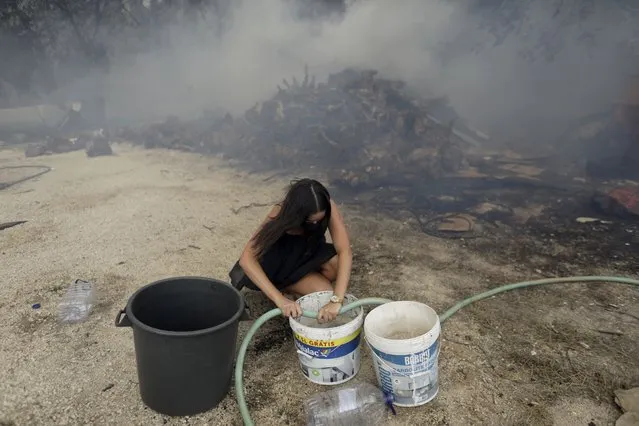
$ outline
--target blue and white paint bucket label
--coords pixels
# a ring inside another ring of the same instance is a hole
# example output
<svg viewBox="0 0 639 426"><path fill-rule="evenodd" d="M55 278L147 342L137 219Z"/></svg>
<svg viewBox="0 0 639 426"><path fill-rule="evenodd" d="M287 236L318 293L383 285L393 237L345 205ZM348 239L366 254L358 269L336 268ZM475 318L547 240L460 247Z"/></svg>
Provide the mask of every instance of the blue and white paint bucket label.
<svg viewBox="0 0 639 426"><path fill-rule="evenodd" d="M294 341L303 374L312 382L324 385L333 385L346 382L356 375L360 367L360 345L363 320L363 309L359 308L341 316L335 322L321 325L311 318L290 318L289 322L294 333ZM318 292L302 297L298 301L303 309L316 312L330 300L333 292ZM351 303L357 299L348 294L345 298L345 303Z"/></svg>
<svg viewBox="0 0 639 426"><path fill-rule="evenodd" d="M433 399L438 394L438 352L439 342L436 342L429 348L419 353L397 355L387 354L371 347L374 354L374 365L380 386L384 392L393 395L395 404L399 406L414 406L424 404Z"/></svg>
<svg viewBox="0 0 639 426"><path fill-rule="evenodd" d="M438 317L434 310L426 305L416 302L392 302L373 309L366 318L364 326L367 340L373 357L373 362L379 384L383 391L393 395L395 405L409 407L422 405L434 399L438 392L438 360L440 345L440 325Z"/></svg>

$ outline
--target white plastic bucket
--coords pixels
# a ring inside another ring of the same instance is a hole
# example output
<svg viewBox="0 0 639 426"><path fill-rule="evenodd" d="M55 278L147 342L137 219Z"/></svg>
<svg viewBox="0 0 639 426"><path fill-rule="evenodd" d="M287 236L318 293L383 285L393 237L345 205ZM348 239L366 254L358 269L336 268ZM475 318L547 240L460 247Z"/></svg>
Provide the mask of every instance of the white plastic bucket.
<svg viewBox="0 0 639 426"><path fill-rule="evenodd" d="M409 407L423 405L435 398L438 392L438 366L440 323L437 313L427 305L411 301L398 301L384 304L373 309L366 317L364 327L366 339L370 347L379 384L383 391L393 395L395 405Z"/></svg>
<svg viewBox="0 0 639 426"><path fill-rule="evenodd" d="M307 378L312 382L323 385L335 385L343 383L351 379L358 373L360 366L360 343L363 320L363 310L361 307L341 315L333 322L319 325L315 319L302 317L298 319L290 318L289 322L294 334L294 340L302 371ZM298 300L303 310L318 312L330 299L332 291L311 293ZM348 304L357 300L353 295L346 295L344 303Z"/></svg>

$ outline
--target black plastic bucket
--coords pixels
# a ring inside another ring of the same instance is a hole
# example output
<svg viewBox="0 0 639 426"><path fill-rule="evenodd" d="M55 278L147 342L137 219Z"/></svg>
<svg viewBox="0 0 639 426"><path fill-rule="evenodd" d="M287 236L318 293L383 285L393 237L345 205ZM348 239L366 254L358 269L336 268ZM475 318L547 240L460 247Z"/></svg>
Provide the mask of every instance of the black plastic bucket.
<svg viewBox="0 0 639 426"><path fill-rule="evenodd" d="M243 296L229 284L213 279L198 277L176 277L155 282L136 291L130 298L125 309L119 312L115 322L117 327L132 327L141 399L150 408L160 413L172 416L194 415L213 408L229 393L235 353L238 323L244 311Z"/></svg>

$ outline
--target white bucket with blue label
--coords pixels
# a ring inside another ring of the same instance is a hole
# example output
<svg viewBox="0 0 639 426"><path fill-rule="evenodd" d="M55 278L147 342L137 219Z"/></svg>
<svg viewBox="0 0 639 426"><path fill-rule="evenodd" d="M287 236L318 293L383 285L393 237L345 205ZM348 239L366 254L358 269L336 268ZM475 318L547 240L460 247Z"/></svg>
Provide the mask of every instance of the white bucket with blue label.
<svg viewBox="0 0 639 426"><path fill-rule="evenodd" d="M384 304L373 309L366 317L364 325L365 337L370 347L376 373L381 389L388 394L392 394L395 406L413 407L425 404L434 399L438 392L438 358L440 346L440 322L437 313L430 307L422 303L410 301L398 301Z"/></svg>
<svg viewBox="0 0 639 426"><path fill-rule="evenodd" d="M303 374L312 382L321 385L335 385L343 383L353 378L358 372L360 368L360 344L363 321L363 309L360 307L339 316L334 321L324 324L319 324L315 319L303 317L296 319L290 317L289 322L294 334L294 341ZM312 293L297 300L303 310L317 312L328 303L333 293L329 291ZM346 305L357 300L354 296L346 294L344 304Z"/></svg>

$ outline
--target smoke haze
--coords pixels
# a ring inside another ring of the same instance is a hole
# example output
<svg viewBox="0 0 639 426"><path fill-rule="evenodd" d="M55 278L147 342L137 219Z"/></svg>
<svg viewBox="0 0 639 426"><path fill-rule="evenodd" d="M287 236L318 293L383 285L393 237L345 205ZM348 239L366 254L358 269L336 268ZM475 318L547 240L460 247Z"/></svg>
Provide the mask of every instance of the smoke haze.
<svg viewBox="0 0 639 426"><path fill-rule="evenodd" d="M482 22L509 19L501 15L502 7L471 8L469 1L400 0L373 0L352 2L345 13L320 20L300 17L300 11L284 0L259 0L236 3L221 20L210 14L196 25L190 21L170 27L169 45L135 56L124 50L125 40L117 39L111 43L111 67L107 76L92 75L68 90L75 95L93 91L105 93L108 118L120 121L163 119L166 115L197 116L205 109L222 110L238 113L273 94L282 78L303 77L304 64L322 82L329 73L352 67L375 68L385 77L405 80L415 91L425 95L449 97L451 104L462 117L490 132L512 136L542 128L547 133L568 120L607 109L620 95L630 73L639 73L638 60L621 44L636 37L637 19L614 2L595 2L571 0L534 2L516 28L505 38L478 27ZM585 4L595 9L586 18L575 19L577 9ZM548 41L552 48L541 49L539 39ZM534 62L529 60L531 54L538 56Z"/></svg>

